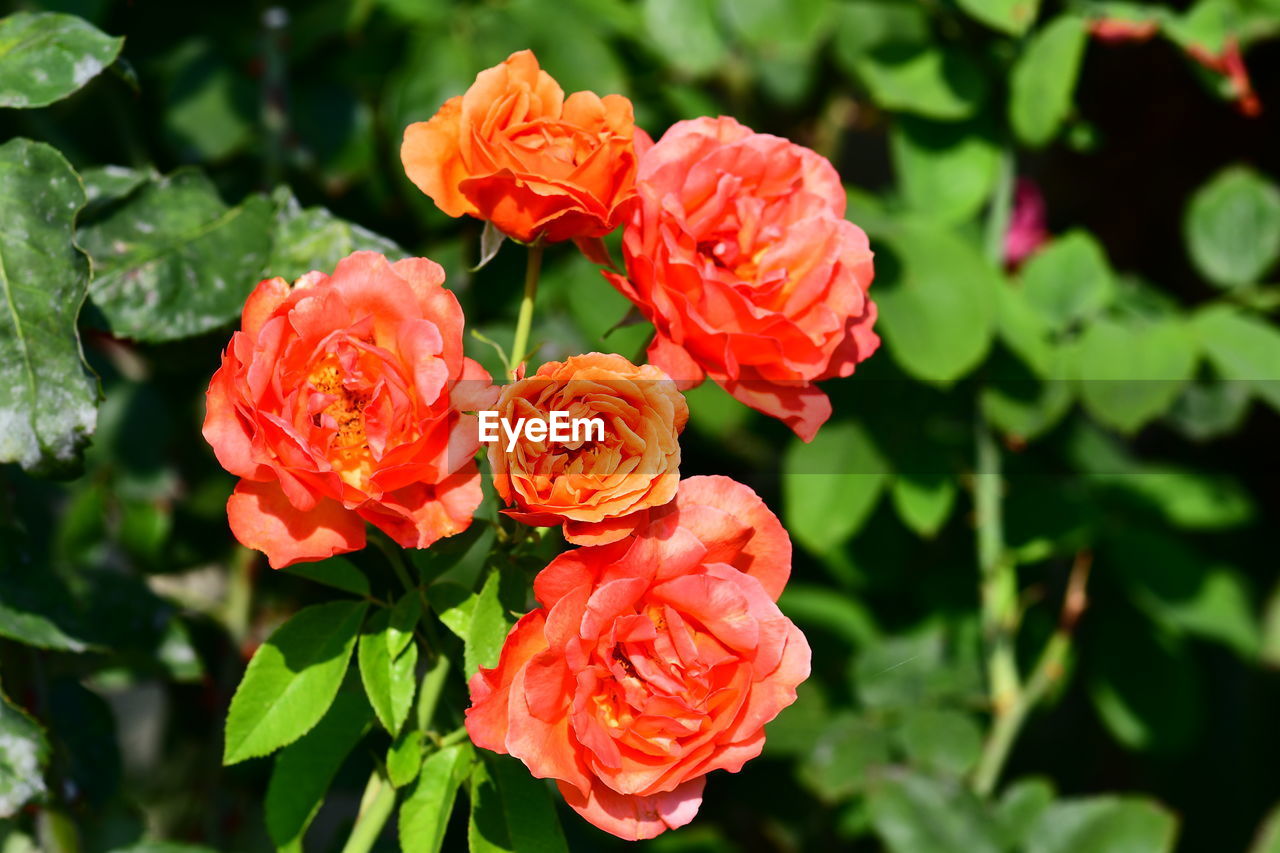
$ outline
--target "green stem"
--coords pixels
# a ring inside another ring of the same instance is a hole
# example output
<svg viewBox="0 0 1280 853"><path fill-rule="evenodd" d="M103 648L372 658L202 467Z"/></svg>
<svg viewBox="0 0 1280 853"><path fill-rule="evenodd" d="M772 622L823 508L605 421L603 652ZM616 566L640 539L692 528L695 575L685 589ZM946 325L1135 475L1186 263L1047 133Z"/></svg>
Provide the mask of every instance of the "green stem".
<svg viewBox="0 0 1280 853"><path fill-rule="evenodd" d="M396 790L385 777L380 767L375 767L371 774L362 798L359 813L342 853L368 853L376 842L394 808L396 797Z"/></svg>
<svg viewBox="0 0 1280 853"><path fill-rule="evenodd" d="M444 737L440 741L440 747L443 748L465 741L469 736L465 727L460 727Z"/></svg>
<svg viewBox="0 0 1280 853"><path fill-rule="evenodd" d="M419 730L426 732L430 731L430 727L441 695L451 667L451 662L447 656L440 654L436 658L430 669L424 674L419 690L419 696L417 708L417 721Z"/></svg>
<svg viewBox="0 0 1280 853"><path fill-rule="evenodd" d="M1020 689L1014 646L1018 615L1016 566L1005 553L1001 504L1001 457L995 438L983 419L979 418L975 431L976 444L975 501L977 532L977 553L981 579L980 590L983 635L987 650L987 671L992 709L997 719L1017 702Z"/></svg>
<svg viewBox="0 0 1280 853"><path fill-rule="evenodd" d="M523 295L520 304L515 335L510 355L511 361L510 369L513 378L526 357L528 348L538 281L542 262L543 246L539 241L529 245Z"/></svg>

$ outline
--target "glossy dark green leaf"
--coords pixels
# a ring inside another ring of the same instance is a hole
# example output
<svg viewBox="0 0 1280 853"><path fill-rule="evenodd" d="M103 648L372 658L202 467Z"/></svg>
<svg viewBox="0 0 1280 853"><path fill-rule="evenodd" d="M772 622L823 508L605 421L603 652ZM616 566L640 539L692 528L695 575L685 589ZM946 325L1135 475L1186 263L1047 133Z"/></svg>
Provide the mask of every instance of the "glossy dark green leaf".
<svg viewBox="0 0 1280 853"><path fill-rule="evenodd" d="M76 469L96 422L97 384L84 363L76 323L89 280L89 262L73 241L75 216L86 201L81 181L58 151L42 143L17 138L0 147L0 290L4 298L0 319L0 463L16 462L29 472L66 473Z"/></svg>
<svg viewBox="0 0 1280 853"><path fill-rule="evenodd" d="M81 18L69 14L19 12L0 19L0 107L41 107L62 99L78 90L113 62L120 52L124 39L108 36Z"/></svg>
<svg viewBox="0 0 1280 853"><path fill-rule="evenodd" d="M347 559L342 557L333 557L322 561L297 563L280 570L363 597L368 596L370 591L367 579L363 572Z"/></svg>
<svg viewBox="0 0 1280 853"><path fill-rule="evenodd" d="M330 784L348 755L368 730L372 717L368 703L356 692L340 692L318 724L299 740L283 749L275 760L264 803L267 830L277 848L300 850L303 836L323 802Z"/></svg>
<svg viewBox="0 0 1280 853"><path fill-rule="evenodd" d="M149 342L168 341L199 334L226 324L239 315L243 302L261 278L271 247L272 204L263 196L252 196L239 206L227 208L209 179L199 172L183 170L149 184L103 218L80 230L79 239L94 261L95 274L90 295L116 335Z"/></svg>
<svg viewBox="0 0 1280 853"><path fill-rule="evenodd" d="M380 608L367 622L360 637L357 654L361 679L370 702L380 722L393 736L399 732L412 708L416 687L417 646L411 643L407 644L395 658L390 653L392 644L389 639L389 611Z"/></svg>
<svg viewBox="0 0 1280 853"><path fill-rule="evenodd" d="M1034 147L1044 146L1054 138L1071 110L1074 92L1087 40L1085 24L1081 18L1069 13L1061 15L1034 33L1027 41L1013 68L1010 80L1009 119L1020 141Z"/></svg>
<svg viewBox="0 0 1280 853"><path fill-rule="evenodd" d="M275 631L253 656L231 702L227 718L223 763L231 764L267 754L302 737L318 723L333 702L345 674L367 605L364 601L339 601L304 608Z"/></svg>
<svg viewBox="0 0 1280 853"><path fill-rule="evenodd" d="M468 777L474 758L474 752L469 742L444 748L430 755L423 764L415 785L401 806L398 819L398 830L401 850L405 853L435 853L441 849L458 788Z"/></svg>

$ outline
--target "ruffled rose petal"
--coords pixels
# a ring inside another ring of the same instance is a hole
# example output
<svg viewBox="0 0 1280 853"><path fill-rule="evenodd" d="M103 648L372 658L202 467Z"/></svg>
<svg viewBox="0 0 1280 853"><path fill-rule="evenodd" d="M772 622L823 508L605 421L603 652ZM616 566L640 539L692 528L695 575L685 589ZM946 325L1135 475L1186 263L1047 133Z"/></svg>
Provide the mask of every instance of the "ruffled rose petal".
<svg viewBox="0 0 1280 853"><path fill-rule="evenodd" d="M321 499L309 513L298 510L289 502L277 483L242 480L236 487L227 504L228 519L232 532L244 546L265 552L272 568L279 569L300 561L320 560L334 555L362 549L365 545L364 520L334 500Z"/></svg>
<svg viewBox="0 0 1280 853"><path fill-rule="evenodd" d="M686 825L695 817L702 800L706 777L700 776L683 783L670 792L644 796L618 794L599 781L593 784L589 793L585 795L572 786L561 782L557 786L570 807L595 826L619 838L632 841L651 839L665 831Z"/></svg>

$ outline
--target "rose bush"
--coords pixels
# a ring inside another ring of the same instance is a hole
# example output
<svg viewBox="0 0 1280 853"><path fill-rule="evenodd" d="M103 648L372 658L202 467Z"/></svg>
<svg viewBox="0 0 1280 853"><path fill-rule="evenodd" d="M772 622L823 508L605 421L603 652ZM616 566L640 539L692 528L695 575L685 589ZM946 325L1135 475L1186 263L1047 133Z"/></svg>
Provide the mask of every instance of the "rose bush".
<svg viewBox="0 0 1280 853"><path fill-rule="evenodd" d="M262 281L245 302L240 330L234 334L209 385L203 433L224 469L241 478L226 506L231 529L242 544L265 552L274 568L365 547L365 521L371 522L405 547L421 548L466 529L481 498L480 477L473 457L479 445L474 417L461 412L485 407L495 396L486 371L462 354L463 313L454 295L443 287L444 271L433 260L414 258L391 263L374 252L357 252L340 261L331 276L312 271L291 286L280 277Z"/></svg>
<svg viewBox="0 0 1280 853"><path fill-rule="evenodd" d="M623 236L626 276L605 272L608 278L653 324L657 333L648 353L650 360L688 388L708 376L743 403L782 420L807 441L831 414L830 401L814 382L848 374L880 344L873 329L877 310L866 293L873 277L872 256L864 231L843 218L847 200L837 172L824 157L779 137L753 132L730 117L678 122L642 156L637 179L639 202Z"/></svg>
<svg viewBox="0 0 1280 853"><path fill-rule="evenodd" d="M652 511L648 525L620 542L571 550L555 558L535 579L534 591L542 607L523 617L509 633L497 666L473 675L466 727L475 745L519 757L536 777L555 779L568 804L594 825L625 839L648 838L691 821L700 804L706 773L719 769L735 772L763 749L764 725L795 700L795 688L809 675L810 651L804 636L774 604L790 574L791 542L779 521L749 488L722 476L700 476L684 480L673 503Z"/></svg>
<svg viewBox="0 0 1280 853"><path fill-rule="evenodd" d="M520 441L509 454L504 446L490 444L488 454L498 495L513 507L507 514L530 525L562 525L565 538L577 544L604 544L621 538L636 528L649 508L664 505L675 496L679 480L680 449L679 436L688 419L688 408L683 396L665 373L649 364L638 367L620 355L592 353L544 364L533 375L503 387L497 406L498 414L513 424L518 417L547 419L552 411L566 412L570 418L601 418L604 422L604 440L563 443Z"/></svg>
<svg viewBox="0 0 1280 853"><path fill-rule="evenodd" d="M598 96L585 90L567 96L529 51L519 51L497 66L481 72L465 94L449 99L432 119L407 126L400 154L407 176L447 214L456 218L465 214L487 220L507 235L524 242L598 238L614 230L630 212L635 196L634 181L637 167L632 102L619 95Z"/></svg>

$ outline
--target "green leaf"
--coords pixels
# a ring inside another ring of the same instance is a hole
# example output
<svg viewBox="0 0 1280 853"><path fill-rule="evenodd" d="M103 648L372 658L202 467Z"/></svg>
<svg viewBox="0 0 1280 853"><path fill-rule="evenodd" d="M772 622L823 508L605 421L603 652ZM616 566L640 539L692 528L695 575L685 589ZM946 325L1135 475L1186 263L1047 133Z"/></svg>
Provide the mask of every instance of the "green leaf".
<svg viewBox="0 0 1280 853"><path fill-rule="evenodd" d="M492 571L488 576L471 609L470 618L465 638L464 656L466 677L470 678L481 666L491 668L497 664L502 647L511 626L511 622L499 599L500 572Z"/></svg>
<svg viewBox="0 0 1280 853"><path fill-rule="evenodd" d="M18 138L0 146L0 288L5 300L0 316L0 463L17 462L28 471L43 473L70 473L78 464L96 422L97 383L86 368L75 324L89 280L89 262L73 241L75 216L86 201L80 180L60 153L48 145Z"/></svg>
<svg viewBox="0 0 1280 853"><path fill-rule="evenodd" d="M1158 803L1141 797L1106 795L1102 796L1059 800L1046 808L1029 833L1025 847L1026 853L1073 853L1086 850L1095 853L1160 853L1173 850L1177 829L1177 818Z"/></svg>
<svg viewBox="0 0 1280 853"><path fill-rule="evenodd" d="M0 107L28 108L45 106L62 99L77 91L116 59L125 39L110 37L80 18L68 14L19 12L0 19Z"/></svg>
<svg viewBox="0 0 1280 853"><path fill-rule="evenodd" d="M950 383L963 376L979 364L987 354L994 331L996 295L1002 279L974 247L949 231L912 224L906 224L884 236L893 260L880 262L877 301L880 311L879 325L896 362L910 375L929 382Z"/></svg>
<svg viewBox="0 0 1280 853"><path fill-rule="evenodd" d="M302 737L316 725L334 700L343 679L367 606L365 602L339 601L304 608L276 630L255 653L233 697L227 717L224 763L228 765L269 753Z"/></svg>
<svg viewBox="0 0 1280 853"><path fill-rule="evenodd" d="M396 603L390 614L387 630L388 653L392 659L398 658L403 650L412 642L414 632L421 615L421 597L417 589L406 592Z"/></svg>
<svg viewBox="0 0 1280 853"><path fill-rule="evenodd" d="M1006 849L1019 850L1029 832L1039 818L1055 798L1055 790L1052 782L1044 778L1030 777L1015 781L1005 789L995 807L994 817Z"/></svg>
<svg viewBox="0 0 1280 853"><path fill-rule="evenodd" d="M822 0L720 0L720 10L723 18L745 43L760 50L765 57L783 53L793 55L807 53L826 30L829 19L828 14L831 4ZM668 26L677 25L673 20Z"/></svg>
<svg viewBox="0 0 1280 853"><path fill-rule="evenodd" d="M727 53L727 47L717 24L718 0L645 0L642 4L645 29L649 41L666 62L684 74L697 76L709 73L719 67Z"/></svg>
<svg viewBox="0 0 1280 853"><path fill-rule="evenodd" d="M830 587L790 582L779 599L779 608L802 627L822 629L844 639L855 647L873 643L879 632L873 617L861 602L853 598L831 593Z"/></svg>
<svg viewBox="0 0 1280 853"><path fill-rule="evenodd" d="M1192 320L1193 329L1208 359L1225 379L1246 384L1256 396L1264 400L1276 410L1280 412L1280 329L1260 318L1243 313L1229 306L1217 305L1199 312Z"/></svg>
<svg viewBox="0 0 1280 853"><path fill-rule="evenodd" d="M394 261L406 257L407 253L391 240L337 217L322 207L302 208L287 188L281 187L272 195L276 206L273 246L265 268L265 275L280 276L291 282L313 270L331 272L340 260L355 251L364 250L376 251Z"/></svg>
<svg viewBox="0 0 1280 853"><path fill-rule="evenodd" d="M1073 230L1053 241L1032 255L1021 271L1021 281L1027 301L1053 330L1062 331L1080 322L1090 320L1110 304L1114 294L1113 276L1102 247L1087 231Z"/></svg>
<svg viewBox="0 0 1280 853"><path fill-rule="evenodd" d="M49 757L49 745L41 728L25 711L10 702L8 698L0 693L0 818L13 817L31 799L45 793L44 770Z"/></svg>
<svg viewBox="0 0 1280 853"><path fill-rule="evenodd" d="M1094 476L1097 481L1111 483L1153 508L1167 521L1181 528L1199 530L1222 530L1240 526L1253 519L1255 508L1249 493L1239 481L1227 475L1199 472L1181 467L1162 465L1148 465L1138 471Z"/></svg>
<svg viewBox="0 0 1280 853"><path fill-rule="evenodd" d="M518 853L567 853L568 848L545 782L532 777L525 766L512 757L484 753L472 771L471 780L472 809L468 835L472 853L495 851L511 851Z"/></svg>
<svg viewBox="0 0 1280 853"><path fill-rule="evenodd" d="M275 760L264 803L267 831L278 849L301 851L303 836L322 804L330 784L348 755L368 730L372 717L368 703L357 692L339 692L325 715L310 732L281 751Z"/></svg>
<svg viewBox="0 0 1280 853"><path fill-rule="evenodd" d="M869 770L887 765L890 760L890 746L888 736L881 727L852 712L843 712L833 718L823 727L812 748L797 769L798 779L827 803L838 802L866 789Z"/></svg>
<svg viewBox="0 0 1280 853"><path fill-rule="evenodd" d="M334 557L315 562L296 563L281 570L282 571L363 597L368 596L370 591L367 579L363 572L347 559L342 557Z"/></svg>
<svg viewBox="0 0 1280 853"><path fill-rule="evenodd" d="M416 686L417 645L409 643L395 659L390 654L391 642L389 636L389 611L380 608L367 622L360 637L357 654L361 679L370 702L381 724L394 736L400 731L412 707Z"/></svg>
<svg viewBox="0 0 1280 853"><path fill-rule="evenodd" d="M1249 853L1280 853L1280 803L1270 810L1256 832L1253 844L1249 847Z"/></svg>
<svg viewBox="0 0 1280 853"><path fill-rule="evenodd" d="M1000 849L994 827L976 797L959 783L939 780L911 773L901 773L886 777L873 786L868 795L872 823L889 850L899 853L997 853Z"/></svg>
<svg viewBox="0 0 1280 853"><path fill-rule="evenodd" d="M19 569L16 558L11 565L0 564L0 635L24 644L40 648L71 652L81 652L90 649L91 645L74 608L74 600L59 578L51 572L30 572ZM13 535L8 531L0 528L4 536Z"/></svg>
<svg viewBox="0 0 1280 853"><path fill-rule="evenodd" d="M1034 21L1038 12L1039 0L959 0L960 7L973 18L999 31L1015 36L1023 34Z"/></svg>
<svg viewBox="0 0 1280 853"><path fill-rule="evenodd" d="M81 215L82 220L90 218L94 212L114 202L125 198L137 189L150 181L159 177L149 170L135 169L119 166L107 165L80 170L80 174L85 188L87 203Z"/></svg>
<svg viewBox="0 0 1280 853"><path fill-rule="evenodd" d="M890 133L890 147L898 180L906 203L922 216L943 224L956 224L971 219L986 203L996 179L999 163L999 152L986 127L975 123L943 123L902 114L893 124Z"/></svg>
<svg viewBox="0 0 1280 853"><path fill-rule="evenodd" d="M977 762L982 746L982 731L970 714L954 710L921 708L908 710L897 732L897 738L913 766L957 778L968 772Z"/></svg>
<svg viewBox="0 0 1280 853"><path fill-rule="evenodd" d="M1131 434L1170 408L1194 373L1198 354L1195 338L1180 320L1171 318L1159 320L1101 320L1091 325L1076 343L1075 366L1082 402L1091 415L1102 423Z"/></svg>
<svg viewBox="0 0 1280 853"><path fill-rule="evenodd" d="M400 788L409 784L416 779L422 767L424 750L424 736L422 731L416 728L406 727L397 735L387 753L386 764L387 776L393 787Z"/></svg>
<svg viewBox="0 0 1280 853"><path fill-rule="evenodd" d="M783 459L783 507L788 529L794 539L815 553L821 554L842 544L855 534L872 512L887 480L887 465L865 430L852 420L826 423L809 444L793 439Z"/></svg>
<svg viewBox="0 0 1280 853"><path fill-rule="evenodd" d="M423 764L415 785L401 806L398 819L400 847L406 853L437 853L441 848L458 788L468 775L475 754L469 742L447 747L430 755Z"/></svg>
<svg viewBox="0 0 1280 853"><path fill-rule="evenodd" d="M148 342L168 341L199 334L226 324L238 316L245 299L260 279L271 247L271 203L263 196L252 196L238 207L226 208L210 180L199 172L184 170L146 185L104 218L80 230L79 239L92 258L97 273L91 285L91 298L106 318L113 334Z"/></svg>
<svg viewBox="0 0 1280 853"><path fill-rule="evenodd" d="M1239 165L1224 170L1195 192L1188 206L1184 222L1184 234L1191 259L1205 278L1222 287L1236 287L1256 283L1273 267L1280 256L1280 188L1251 169Z"/></svg>
<svg viewBox="0 0 1280 853"><path fill-rule="evenodd" d="M976 659L964 656L963 649L949 641L938 626L930 626L915 633L891 636L860 651L855 661L853 672L854 687L862 706L876 709L901 709L969 702L980 690L981 678Z"/></svg>
<svg viewBox="0 0 1280 853"><path fill-rule="evenodd" d="M1034 147L1044 146L1055 137L1072 107L1072 98L1087 41L1087 35L1084 20L1072 14L1062 14L1031 36L1011 72L1010 86L1009 119L1020 141Z"/></svg>
<svg viewBox="0 0 1280 853"><path fill-rule="evenodd" d="M890 45L922 46L930 41L929 11L918 3L899 0L860 0L835 4L835 57L842 67L850 73L857 74L857 63L870 51Z"/></svg>
<svg viewBox="0 0 1280 853"><path fill-rule="evenodd" d="M899 475L894 479L891 494L894 506L900 518L908 527L921 536L928 538L935 536L950 515L954 506L957 489L954 479L941 474L914 473Z"/></svg>
<svg viewBox="0 0 1280 853"><path fill-rule="evenodd" d="M973 116L987 96L986 81L981 70L967 53L949 48L919 47L891 43L855 57L853 64L856 74L866 86L875 102L886 110L909 113L939 120L960 120Z"/></svg>

